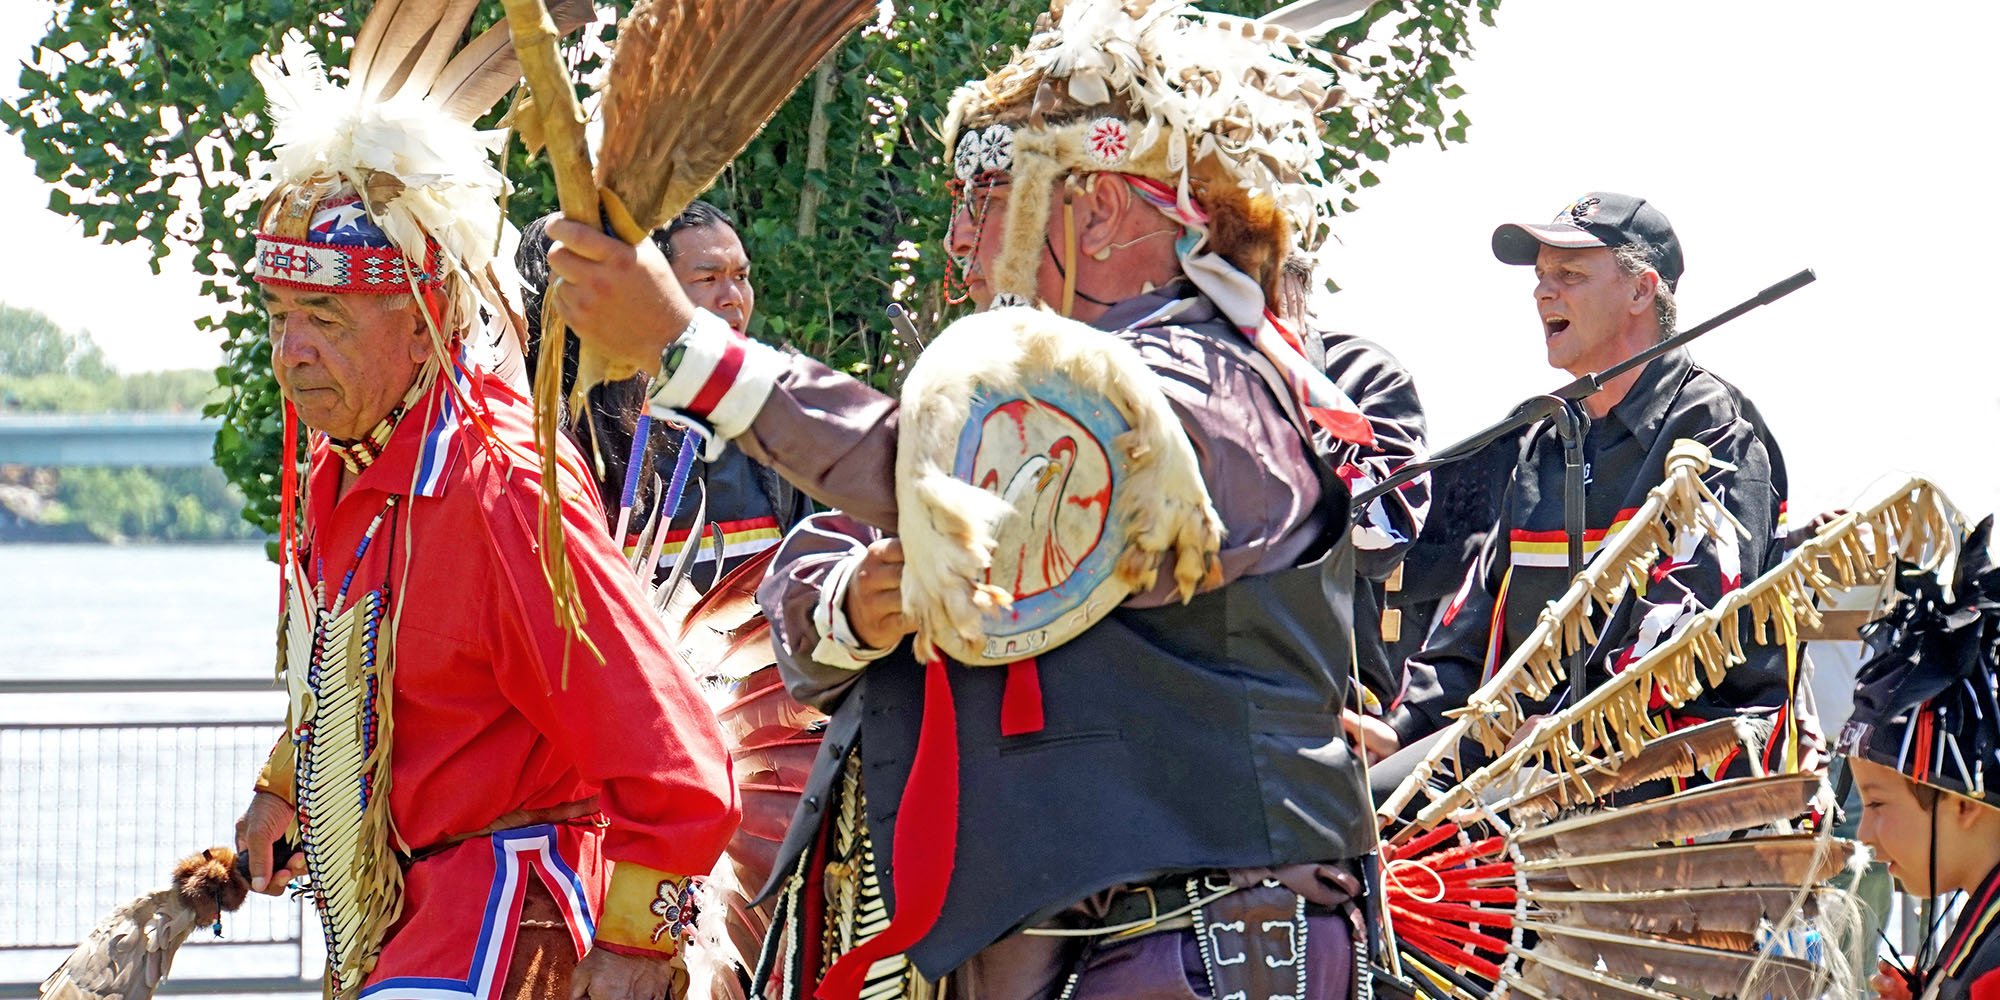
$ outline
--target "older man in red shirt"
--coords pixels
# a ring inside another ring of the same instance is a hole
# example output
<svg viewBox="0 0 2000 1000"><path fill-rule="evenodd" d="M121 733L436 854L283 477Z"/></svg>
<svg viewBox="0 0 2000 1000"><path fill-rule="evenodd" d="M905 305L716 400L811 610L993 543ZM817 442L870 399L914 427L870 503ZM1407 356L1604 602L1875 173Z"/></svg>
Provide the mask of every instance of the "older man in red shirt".
<svg viewBox="0 0 2000 1000"><path fill-rule="evenodd" d="M687 876L709 872L738 819L733 785L715 721L693 679L675 663L661 622L605 530L601 503L574 446L558 440L555 488L573 583L553 587L543 569L542 485L531 406L503 372L521 319L506 290L516 279L495 249L497 180L473 131L425 104L423 114L375 115L362 100L343 131L298 113L300 90L337 90L287 50L287 68L258 67L274 105L278 185L258 222L254 273L269 312L272 369L286 400L286 455L305 426L310 464L301 486L285 477L281 558L285 595L280 660L292 695L287 734L276 747L237 832L258 890L278 892L292 876L306 873L327 939L329 994L378 1000L513 997L654 1000L686 983L675 955L692 919Z"/></svg>

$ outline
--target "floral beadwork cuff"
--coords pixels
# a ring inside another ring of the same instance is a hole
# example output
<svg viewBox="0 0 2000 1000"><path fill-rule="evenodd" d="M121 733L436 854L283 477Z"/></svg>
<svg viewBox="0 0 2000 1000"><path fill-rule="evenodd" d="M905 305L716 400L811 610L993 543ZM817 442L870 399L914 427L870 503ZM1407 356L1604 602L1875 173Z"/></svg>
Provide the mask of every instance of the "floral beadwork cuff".
<svg viewBox="0 0 2000 1000"><path fill-rule="evenodd" d="M595 940L623 953L635 950L663 955L674 955L690 935L696 918L698 878L671 874L630 862L616 862L596 929Z"/></svg>

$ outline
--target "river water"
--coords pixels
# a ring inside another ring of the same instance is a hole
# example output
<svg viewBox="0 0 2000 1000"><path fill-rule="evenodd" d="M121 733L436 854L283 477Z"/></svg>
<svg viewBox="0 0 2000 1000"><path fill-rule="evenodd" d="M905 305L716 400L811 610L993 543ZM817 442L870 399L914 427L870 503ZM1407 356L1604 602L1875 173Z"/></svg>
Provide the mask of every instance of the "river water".
<svg viewBox="0 0 2000 1000"><path fill-rule="evenodd" d="M0 975L0 983L36 982L59 962L66 948L113 908L164 883L172 861L197 849L233 842L233 821L248 799L250 782L283 721L284 697L274 690L195 694L119 692L114 684L88 693L21 693L17 682L164 681L225 678L265 684L272 680L277 593L276 570L255 543L199 546L0 545L0 818ZM297 975L303 957L295 944L301 924L297 904L259 897L223 922L223 939L199 931L174 967L175 979ZM310 927L304 936L316 953L318 932Z"/></svg>

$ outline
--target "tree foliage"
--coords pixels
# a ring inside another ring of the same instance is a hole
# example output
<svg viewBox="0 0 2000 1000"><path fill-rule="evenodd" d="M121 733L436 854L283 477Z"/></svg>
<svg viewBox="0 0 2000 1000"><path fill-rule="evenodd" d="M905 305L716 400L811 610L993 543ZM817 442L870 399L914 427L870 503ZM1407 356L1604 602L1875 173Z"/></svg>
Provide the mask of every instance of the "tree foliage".
<svg viewBox="0 0 2000 1000"><path fill-rule="evenodd" d="M38 310L14 307L0 302L0 378L30 378L44 376L78 376L93 378L109 374L110 367L101 351L86 333L69 333Z"/></svg>
<svg viewBox="0 0 2000 1000"><path fill-rule="evenodd" d="M255 201L245 188L266 138L261 97L247 68L253 54L273 49L286 28L300 28L332 67L344 65L343 40L368 5L362 0L63 0L40 48L20 76L22 94L0 108L0 123L19 133L51 191L50 206L108 242L146 242L157 259L176 249L193 254L206 293L223 305L221 319L200 321L219 335L229 361L215 372L225 397L211 408L226 419L216 443L216 460L249 498L245 516L270 531L275 527L280 412L260 316L240 264L249 258ZM892 21L849 39L779 112L710 196L737 214L756 265L761 307L756 330L886 386L906 346L886 337L882 308L897 299L932 328L951 313L941 291L945 263L940 244L951 211L935 131L952 88L996 66L1026 37L1047 0L898 0ZM1454 60L1469 54L1472 22L1489 22L1499 0L1380 0L1331 41L1358 61L1349 89L1363 100L1332 118L1327 135L1339 182L1353 190L1376 183L1374 169L1399 145L1462 140L1468 122L1455 110ZM520 224L553 207L547 169L514 146L506 170L518 185L508 212ZM1210 0L1207 9L1254 15L1276 5L1258 0ZM498 0L484 0L476 27L498 19Z"/></svg>

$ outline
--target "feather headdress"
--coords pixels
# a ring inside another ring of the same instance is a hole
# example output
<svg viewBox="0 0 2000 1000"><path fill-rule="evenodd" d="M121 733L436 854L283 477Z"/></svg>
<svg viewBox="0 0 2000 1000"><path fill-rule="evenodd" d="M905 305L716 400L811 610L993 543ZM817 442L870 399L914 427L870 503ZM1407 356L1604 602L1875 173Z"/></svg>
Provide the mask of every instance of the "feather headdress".
<svg viewBox="0 0 2000 1000"><path fill-rule="evenodd" d="M493 317L517 315L518 280L501 245L509 232L501 225L499 199L506 182L493 161L504 135L474 126L519 80L519 65L502 24L459 47L477 4L471 0L380 0L359 28L345 82L332 80L318 55L297 30L287 33L277 54L255 56L250 67L267 95L272 157L263 173L270 190L259 225L257 280L363 293L426 292L446 342L477 319L482 304ZM588 0L559 2L561 24L574 28L594 15ZM363 242L345 236L342 225L372 225L386 239ZM384 242L405 258L400 268L389 255L362 253ZM357 207L343 216L326 210L350 198Z"/></svg>

